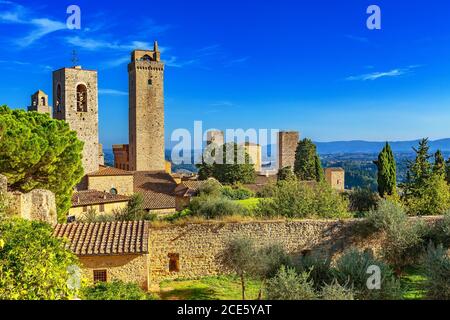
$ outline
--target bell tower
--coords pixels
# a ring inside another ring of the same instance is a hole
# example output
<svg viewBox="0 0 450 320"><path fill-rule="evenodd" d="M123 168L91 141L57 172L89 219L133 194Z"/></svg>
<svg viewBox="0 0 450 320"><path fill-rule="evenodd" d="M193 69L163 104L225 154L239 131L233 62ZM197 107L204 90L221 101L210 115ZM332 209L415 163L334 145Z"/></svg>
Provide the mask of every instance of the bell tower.
<svg viewBox="0 0 450 320"><path fill-rule="evenodd" d="M164 120L164 64L161 60L160 52L156 41L155 40L153 50L136 50L131 53L131 61L128 66L129 82L129 159L130 170L135 171L165 171Z"/></svg>
<svg viewBox="0 0 450 320"><path fill-rule="evenodd" d="M81 65L69 68L63 68L53 72L53 118L66 121L72 130L76 131L79 139L84 142L83 157L82 161L85 175L86 174L99 170L99 150L98 127L98 80L97 71L81 69Z"/></svg>

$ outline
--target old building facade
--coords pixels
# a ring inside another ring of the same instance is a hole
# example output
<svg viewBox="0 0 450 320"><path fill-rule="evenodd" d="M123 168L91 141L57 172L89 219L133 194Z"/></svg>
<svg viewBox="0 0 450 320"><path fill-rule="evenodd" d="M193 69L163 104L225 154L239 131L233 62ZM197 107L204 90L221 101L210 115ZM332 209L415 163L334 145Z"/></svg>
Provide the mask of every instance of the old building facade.
<svg viewBox="0 0 450 320"><path fill-rule="evenodd" d="M295 155L296 149L299 141L300 135L299 137L299 132L295 131L280 131L278 134L278 168L280 169L288 167L294 168L295 159Z"/></svg>
<svg viewBox="0 0 450 320"><path fill-rule="evenodd" d="M53 118L66 121L72 130L76 131L79 139L84 142L84 147L82 157L82 162L85 174L97 171L99 167L99 152L98 129L98 79L97 72L92 70L85 70L78 66L70 68L63 68L53 72Z"/></svg>
<svg viewBox="0 0 450 320"><path fill-rule="evenodd" d="M128 66L129 82L129 154L130 170L135 171L165 171L164 122L164 64L161 60L160 53L156 41L153 50L136 50L132 52L131 61Z"/></svg>

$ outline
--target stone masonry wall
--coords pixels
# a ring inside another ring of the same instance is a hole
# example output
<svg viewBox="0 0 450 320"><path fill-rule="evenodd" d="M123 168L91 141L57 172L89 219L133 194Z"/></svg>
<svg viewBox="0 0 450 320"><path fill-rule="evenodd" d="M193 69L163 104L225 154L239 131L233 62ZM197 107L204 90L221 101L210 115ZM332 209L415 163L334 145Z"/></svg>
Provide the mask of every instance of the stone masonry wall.
<svg viewBox="0 0 450 320"><path fill-rule="evenodd" d="M15 192L9 193L9 207L10 211L15 213L21 217L28 220L34 220L47 222L53 225L57 223L57 216L55 195L50 191L37 189L27 193Z"/></svg>
<svg viewBox="0 0 450 320"><path fill-rule="evenodd" d="M165 167L164 148L164 64L160 61L141 61L137 60L130 63L128 67L129 77L129 134L130 170L135 171L164 171ZM148 51L150 57L154 52Z"/></svg>
<svg viewBox="0 0 450 320"><path fill-rule="evenodd" d="M221 262L222 255L227 244L230 240L240 236L247 236L256 240L258 244L279 243L291 254L301 254L308 250L323 249L337 255L352 244L362 248L372 248L375 252L379 241L376 237L359 241L355 236L354 227L357 220L339 221L305 220L303 221L263 221L232 223L221 222L197 224L190 224L182 226L171 226L159 228L151 228L149 233L150 259L150 281L153 287L165 279L192 278L220 274L226 272ZM169 272L169 255L173 256L179 254L179 272Z"/></svg>
<svg viewBox="0 0 450 320"><path fill-rule="evenodd" d="M289 167L294 168L295 158L295 154L296 150L299 140L299 132L293 131L291 132L279 132L278 137L278 168L280 169L285 167Z"/></svg>
<svg viewBox="0 0 450 320"><path fill-rule="evenodd" d="M117 280L121 280L125 282L133 282L138 284L142 288L146 290L149 288L148 277L148 255L134 255L131 254L127 255L101 256L81 256L79 257L84 275L88 280L93 281L93 270L107 270L107 281Z"/></svg>
<svg viewBox="0 0 450 320"><path fill-rule="evenodd" d="M133 195L134 191L134 177L130 174L131 175L115 176L88 176L88 190L96 190L100 191L109 192L113 188L117 190L118 194L125 195Z"/></svg>

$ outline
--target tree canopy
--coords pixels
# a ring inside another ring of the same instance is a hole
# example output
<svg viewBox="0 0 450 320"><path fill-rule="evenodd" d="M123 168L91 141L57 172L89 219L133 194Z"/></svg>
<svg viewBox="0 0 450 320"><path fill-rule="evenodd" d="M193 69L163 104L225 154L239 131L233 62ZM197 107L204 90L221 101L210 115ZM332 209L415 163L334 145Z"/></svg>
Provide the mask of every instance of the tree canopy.
<svg viewBox="0 0 450 320"><path fill-rule="evenodd" d="M300 141L299 140L295 156L294 172L299 179L303 181L321 181L324 179L324 175L319 156L318 156L315 144L309 139L304 139Z"/></svg>
<svg viewBox="0 0 450 320"><path fill-rule="evenodd" d="M395 157L388 142L385 146L379 155L377 161L374 161L378 169L378 192L381 197L390 196L395 196L397 193L397 185L396 166Z"/></svg>
<svg viewBox="0 0 450 320"><path fill-rule="evenodd" d="M250 158L244 147L233 142L218 146L210 145L203 156L202 164L198 165L199 171L199 177L202 181L212 177L223 183L228 184L244 183L242 184L253 183L255 180L256 176L253 164L251 163Z"/></svg>
<svg viewBox="0 0 450 320"><path fill-rule="evenodd" d="M68 286L72 268L76 270L78 262L77 257L67 248L64 241L53 236L53 228L48 224L41 222L18 219L8 219L0 221L0 300L48 300L71 299L77 294L77 288Z"/></svg>
<svg viewBox="0 0 450 320"><path fill-rule="evenodd" d="M55 193L59 219L63 220L71 204L71 198L74 188L83 176L82 157L83 143L78 139L75 131L70 130L69 125L64 121L52 119L47 115L34 112L26 112L22 110L12 110L5 106L0 106L0 172L8 178L11 189L23 192L28 192L34 189L46 189Z"/></svg>

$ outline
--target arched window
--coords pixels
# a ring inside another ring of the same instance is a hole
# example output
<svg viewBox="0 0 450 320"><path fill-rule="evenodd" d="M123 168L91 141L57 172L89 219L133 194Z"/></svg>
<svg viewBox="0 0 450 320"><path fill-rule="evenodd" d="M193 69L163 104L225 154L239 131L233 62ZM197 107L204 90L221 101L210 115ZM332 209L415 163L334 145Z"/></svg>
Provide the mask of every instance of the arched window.
<svg viewBox="0 0 450 320"><path fill-rule="evenodd" d="M81 84L80 83L77 87L76 93L77 95L77 112L86 112L88 111L87 102L87 89L85 85Z"/></svg>
<svg viewBox="0 0 450 320"><path fill-rule="evenodd" d="M56 106L57 112L61 112L61 85L59 84L57 85L56 102Z"/></svg>
<svg viewBox="0 0 450 320"><path fill-rule="evenodd" d="M43 107L44 105L45 107L46 103L45 97L41 97L41 101Z"/></svg>
<svg viewBox="0 0 450 320"><path fill-rule="evenodd" d="M148 55L144 55L141 59L141 60L146 61L151 61L151 57Z"/></svg>
<svg viewBox="0 0 450 320"><path fill-rule="evenodd" d="M110 190L110 194L113 195L117 195L118 193L117 189L115 188L111 188Z"/></svg>

